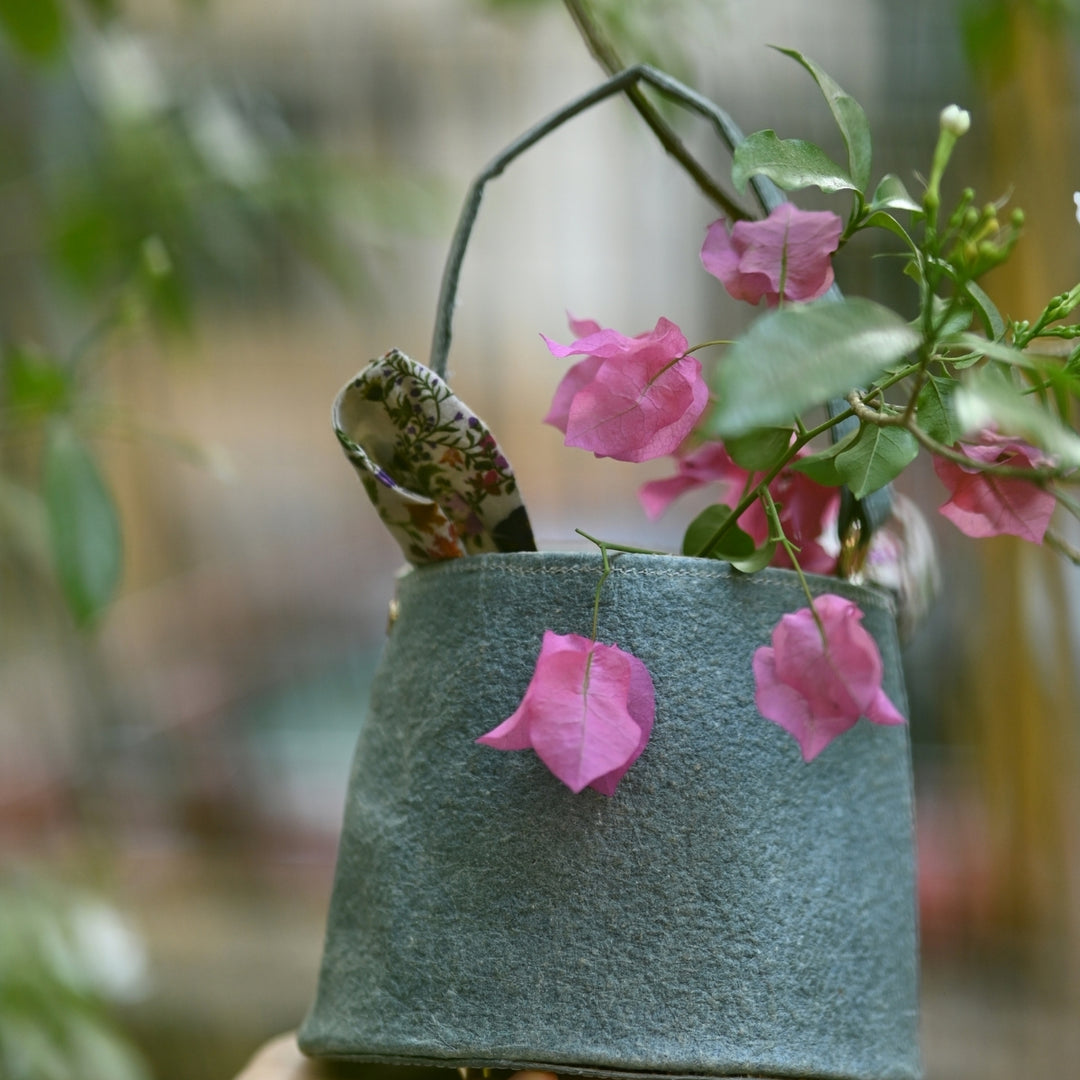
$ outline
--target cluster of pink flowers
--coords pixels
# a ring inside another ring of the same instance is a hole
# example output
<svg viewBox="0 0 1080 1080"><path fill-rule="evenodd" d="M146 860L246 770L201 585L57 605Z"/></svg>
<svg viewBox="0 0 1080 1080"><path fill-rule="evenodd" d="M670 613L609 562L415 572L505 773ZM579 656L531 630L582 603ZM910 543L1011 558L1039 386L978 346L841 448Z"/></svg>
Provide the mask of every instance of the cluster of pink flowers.
<svg viewBox="0 0 1080 1080"><path fill-rule="evenodd" d="M662 317L652 330L632 338L588 320L570 320L577 340L566 346L544 339L554 357L582 356L560 382L546 420L564 433L565 444L623 461L640 462L672 455L676 474L644 484L639 496L646 515L656 519L678 496L707 485L717 485L719 501L732 509L762 479L737 465L723 442L695 440L693 432L710 399L702 368L677 325ZM589 785L608 796L644 748L654 720L655 697L650 676L640 660L616 646L547 631L530 685L517 712L478 741L504 751L533 748L554 774L576 792ZM882 688L883 664L875 642L861 624L863 613L849 600L827 593L804 609L784 616L754 657L755 700L760 713L792 735L808 762L862 718L886 726L905 722ZM806 212L784 202L763 221L711 224L701 252L702 264L735 298L771 306L819 299L833 284L832 256L839 243L843 222L831 212ZM953 459L935 458L936 471L951 493L941 512L969 536L1009 533L1041 542L1055 499L1028 480L976 470L974 463L1035 465L1046 459L1026 443L987 431L974 442L957 445ZM837 572L835 527L839 506L839 489L820 484L787 465L768 484L785 535L798 554L799 569L825 574ZM766 508L757 500L740 515L738 526L760 546L771 536ZM788 546L778 544L772 565L792 566Z"/></svg>

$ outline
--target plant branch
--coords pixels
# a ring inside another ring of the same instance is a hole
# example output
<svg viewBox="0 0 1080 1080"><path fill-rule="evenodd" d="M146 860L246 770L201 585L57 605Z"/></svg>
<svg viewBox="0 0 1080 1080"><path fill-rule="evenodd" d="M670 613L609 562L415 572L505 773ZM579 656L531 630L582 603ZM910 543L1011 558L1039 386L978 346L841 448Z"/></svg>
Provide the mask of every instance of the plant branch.
<svg viewBox="0 0 1080 1080"><path fill-rule="evenodd" d="M899 427L909 431L922 446L933 454L962 466L985 474L1023 479L1042 484L1064 478L1073 470L1069 468L1046 470L980 462L933 439L906 413L887 413L869 406L859 392L853 390L846 398L854 414L861 421L880 427Z"/></svg>
<svg viewBox="0 0 1080 1080"><path fill-rule="evenodd" d="M1067 559L1080 567L1080 549L1067 542L1057 532L1048 529L1044 536L1044 543Z"/></svg>
<svg viewBox="0 0 1080 1080"><path fill-rule="evenodd" d="M626 96L667 152L675 158L707 198L718 206L729 219L744 220L751 218L750 214L735 203L716 183L690 152L676 133L649 101L638 85L632 84L625 88ZM603 32L585 0L564 0L565 6L594 59L612 77L626 67L612 43Z"/></svg>
<svg viewBox="0 0 1080 1080"><path fill-rule="evenodd" d="M654 555L666 555L670 553L650 549L620 544L599 539L578 528L575 532L599 548L622 553Z"/></svg>

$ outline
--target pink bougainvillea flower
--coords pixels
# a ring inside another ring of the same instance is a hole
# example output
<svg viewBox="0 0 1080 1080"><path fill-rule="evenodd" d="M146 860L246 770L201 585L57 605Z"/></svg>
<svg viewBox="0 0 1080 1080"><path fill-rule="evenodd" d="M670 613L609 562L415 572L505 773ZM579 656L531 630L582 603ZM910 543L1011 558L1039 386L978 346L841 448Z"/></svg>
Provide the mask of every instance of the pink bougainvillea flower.
<svg viewBox="0 0 1080 1080"><path fill-rule="evenodd" d="M642 660L617 647L601 644L579 635L561 635L546 630L534 674L515 713L475 741L502 750L534 749L550 770L576 794L588 785L605 795L613 795L618 782L641 753L651 733L655 712L655 696L651 678Z"/></svg>
<svg viewBox="0 0 1080 1080"><path fill-rule="evenodd" d="M786 201L773 210L765 220L736 222L729 233L723 218L710 225L701 252L701 258L706 270L719 279L732 297L756 304L764 297L769 306L776 306L782 298L791 301L809 301L822 296L835 280L830 256L837 250L843 226L840 217L828 211L804 211Z"/></svg>
<svg viewBox="0 0 1080 1080"><path fill-rule="evenodd" d="M816 598L813 605L824 627L824 639L809 607L783 616L772 632L772 646L758 648L752 660L756 686L755 702L762 715L782 727L797 740L805 762L813 759L834 739L855 725L861 716L877 724L896 725L906 722L882 689L883 663L875 641L860 623L864 615L855 603L830 593Z"/></svg>
<svg viewBox="0 0 1080 1080"><path fill-rule="evenodd" d="M545 421L565 433L564 444L592 451L596 456L638 463L673 453L689 433L707 404L708 392L698 359L686 355L688 341L675 324L662 317L651 332L631 338L586 320L572 320L572 329L590 331L566 347L543 337L551 353L558 357L585 354L585 359L575 364L561 381Z"/></svg>
<svg viewBox="0 0 1080 1080"><path fill-rule="evenodd" d="M838 515L840 497L838 489L822 485L803 474L785 467L768 487L780 509L780 518L786 534L799 551L799 565L806 571L825 574L834 573L837 563L837 545L831 534ZM687 492L718 481L721 486L719 501L734 509L756 477L735 463L721 442L706 442L685 456L677 456L676 476L648 482L639 490L639 499L648 517L655 520L663 513L674 499ZM755 502L739 519L739 527L761 545L769 535L768 519L759 501ZM772 561L773 566L790 567L792 562L781 545Z"/></svg>
<svg viewBox="0 0 1080 1080"><path fill-rule="evenodd" d="M835 573L838 561L839 548L836 533L840 504L840 493L838 488L820 484L804 474L785 467L770 485L770 492L780 508L780 518L785 534L797 550L799 565L804 571L828 575ZM790 568L792 564L785 548L780 545L770 565Z"/></svg>
<svg viewBox="0 0 1080 1080"><path fill-rule="evenodd" d="M646 482L639 490L639 501L650 520L657 520L675 499L686 493L716 482L721 483L721 497L728 506L737 502L749 474L735 463L722 442L710 441L702 444L688 453L676 455L676 476Z"/></svg>
<svg viewBox="0 0 1080 1080"><path fill-rule="evenodd" d="M1038 450L1022 440L985 430L979 433L977 443L958 443L956 448L974 463L970 467L938 457L933 458L935 472L950 492L950 497L938 510L966 535L976 538L1005 534L1014 535L1038 544L1042 542L1055 507L1054 495L1033 482L1018 477L996 476L978 471L975 463L1008 465L1034 469L1050 460Z"/></svg>

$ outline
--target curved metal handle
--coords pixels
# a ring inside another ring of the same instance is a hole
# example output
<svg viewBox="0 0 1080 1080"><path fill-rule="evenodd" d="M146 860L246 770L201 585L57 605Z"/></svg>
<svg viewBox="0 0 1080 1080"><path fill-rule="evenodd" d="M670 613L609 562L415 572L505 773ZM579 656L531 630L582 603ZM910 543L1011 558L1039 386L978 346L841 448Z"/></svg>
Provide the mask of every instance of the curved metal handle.
<svg viewBox="0 0 1080 1080"><path fill-rule="evenodd" d="M448 355L452 339L452 325L461 268L487 183L502 173L511 162L566 122L599 103L639 83L646 83L673 100L710 121L730 153L744 140L743 133L726 112L710 100L672 77L648 65L637 65L619 73L536 124L507 146L479 173L470 186L457 222L444 268L435 318L429 365L440 377L445 378ZM889 517L892 499L889 487L880 489L862 500L856 500L845 486L842 490L842 502L839 526L841 538L848 537L857 525L867 536ZM749 179L756 198L766 215L784 201L784 196L776 185L764 175ZM851 419L830 430L834 441L846 435L855 421ZM836 400L828 403L829 414L834 417L847 410L846 401ZM835 281L825 297L831 300L841 299L842 295Z"/></svg>

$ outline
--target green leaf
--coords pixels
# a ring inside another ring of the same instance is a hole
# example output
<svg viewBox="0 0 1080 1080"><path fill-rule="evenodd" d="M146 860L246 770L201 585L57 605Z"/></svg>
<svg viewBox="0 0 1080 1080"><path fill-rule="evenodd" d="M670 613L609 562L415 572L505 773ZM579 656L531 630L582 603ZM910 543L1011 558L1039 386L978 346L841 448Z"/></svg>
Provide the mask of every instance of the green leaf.
<svg viewBox="0 0 1080 1080"><path fill-rule="evenodd" d="M69 398L70 382L68 372L53 358L32 348L10 347L4 352L3 361L8 403L14 409L36 414L44 414L60 411L66 407Z"/></svg>
<svg viewBox="0 0 1080 1080"><path fill-rule="evenodd" d="M860 499L886 485L904 470L918 455L919 446L914 436L907 430L899 427L864 424L853 443L836 457L835 463L837 472L856 498Z"/></svg>
<svg viewBox="0 0 1080 1080"><path fill-rule="evenodd" d="M969 328L972 320L972 313L971 308L963 304L956 305L946 317L948 306L947 302L935 295L931 297L932 315L935 325L945 316L945 321L940 324L938 331L939 337L946 337L961 334Z"/></svg>
<svg viewBox="0 0 1080 1080"><path fill-rule="evenodd" d="M751 555L745 558L734 558L729 560L733 567L743 573L748 574L756 573L771 564L778 545L776 540L768 540Z"/></svg>
<svg viewBox="0 0 1080 1080"><path fill-rule="evenodd" d="M871 170L871 135L865 112L856 100L839 86L832 77L812 61L796 50L778 47L779 52L795 60L805 68L815 80L827 103L840 130L847 148L850 174L859 192L864 192L869 186Z"/></svg>
<svg viewBox="0 0 1080 1080"><path fill-rule="evenodd" d="M880 375L919 345L920 335L896 313L869 299L855 298L778 308L757 320L745 336L732 345L718 367L713 381L718 401L705 422L707 434L727 439L761 427L783 424L810 407L845 394Z"/></svg>
<svg viewBox="0 0 1080 1080"><path fill-rule="evenodd" d="M735 149L733 157L732 179L739 193L744 192L747 180L754 175L765 175L784 190L797 190L811 186L816 186L829 193L856 188L852 179L815 144L800 139L780 140L773 130L763 130L750 135Z"/></svg>
<svg viewBox="0 0 1080 1080"><path fill-rule="evenodd" d="M714 536L730 519L732 512L731 508L722 504L714 504L703 511L692 521L686 532L682 547L682 554L692 556L701 555ZM752 538L736 525L731 524L717 546L710 551L708 557L729 561L746 559L754 554L756 545Z"/></svg>
<svg viewBox="0 0 1080 1080"><path fill-rule="evenodd" d="M774 467L791 445L792 427L767 427L757 429L726 440L725 445L732 459L740 466L750 472L764 471Z"/></svg>
<svg viewBox="0 0 1080 1080"><path fill-rule="evenodd" d="M50 430L45 449L43 487L55 568L64 595L77 623L88 624L108 604L119 581L122 558L122 545L120 527L113 501L91 453L67 425L57 424Z"/></svg>
<svg viewBox="0 0 1080 1080"><path fill-rule="evenodd" d="M50 60L58 53L64 41L65 29L62 9L59 0L0 0L0 25L19 52L36 61Z"/></svg>
<svg viewBox="0 0 1080 1080"><path fill-rule="evenodd" d="M72 1058L84 1075L112 1080L149 1080L149 1071L135 1049L93 1012L82 1013L72 1010L65 1017L66 1032Z"/></svg>
<svg viewBox="0 0 1080 1080"><path fill-rule="evenodd" d="M913 254L918 250L916 245L902 225L890 214L884 210L878 209L867 216L859 228L879 227L891 232L902 240ZM910 268L916 265L912 259L904 271L913 277L909 272Z"/></svg>
<svg viewBox="0 0 1080 1080"><path fill-rule="evenodd" d="M893 174L886 174L879 182L873 194L870 204L871 211L890 209L896 209L914 212L921 212L921 206L913 200L902 181Z"/></svg>
<svg viewBox="0 0 1080 1080"><path fill-rule="evenodd" d="M931 375L920 391L917 400L917 417L919 425L930 437L947 446L951 446L959 440L963 433L956 419L952 398L958 384L956 380Z"/></svg>
<svg viewBox="0 0 1080 1080"><path fill-rule="evenodd" d="M0 552L6 548L14 549L37 569L47 575L49 563L48 556L49 546L45 512L43 504L38 494L15 483L0 473Z"/></svg>
<svg viewBox="0 0 1080 1080"><path fill-rule="evenodd" d="M960 333L948 338L945 344L958 346L976 354L978 359L989 358L1009 366L1029 370L1042 370L1046 365L1042 361L1046 358L1039 358L1037 354L1029 354L1002 341L989 340L978 335L969 333Z"/></svg>
<svg viewBox="0 0 1080 1080"><path fill-rule="evenodd" d="M998 309L986 292L972 280L964 284L963 288L983 320L987 333L991 338L1000 339L1005 333L1004 321Z"/></svg>
<svg viewBox="0 0 1080 1080"><path fill-rule="evenodd" d="M789 466L792 470L804 473L816 482L826 486L840 486L845 482L837 471L835 461L836 457L850 447L859 435L859 428L855 429L838 441L818 453L795 459Z"/></svg>
<svg viewBox="0 0 1080 1080"><path fill-rule="evenodd" d="M954 398L957 422L966 434L993 425L1002 434L1021 437L1055 457L1065 466L1080 466L1080 437L1031 395L1025 395L1007 379L988 368L964 382L956 391Z"/></svg>

